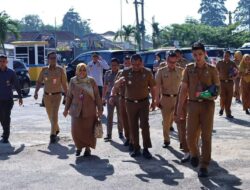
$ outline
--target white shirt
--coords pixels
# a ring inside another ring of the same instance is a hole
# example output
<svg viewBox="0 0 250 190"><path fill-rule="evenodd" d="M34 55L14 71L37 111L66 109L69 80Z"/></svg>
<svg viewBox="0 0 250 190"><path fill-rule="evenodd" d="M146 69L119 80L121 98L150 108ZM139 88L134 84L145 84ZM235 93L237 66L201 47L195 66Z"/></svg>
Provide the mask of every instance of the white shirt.
<svg viewBox="0 0 250 190"><path fill-rule="evenodd" d="M110 68L106 61L102 59L103 60L100 60L96 63L95 63L92 61L89 62L87 66L87 71L88 75L94 78L97 84L97 86L103 86L103 71L104 69L107 70Z"/></svg>

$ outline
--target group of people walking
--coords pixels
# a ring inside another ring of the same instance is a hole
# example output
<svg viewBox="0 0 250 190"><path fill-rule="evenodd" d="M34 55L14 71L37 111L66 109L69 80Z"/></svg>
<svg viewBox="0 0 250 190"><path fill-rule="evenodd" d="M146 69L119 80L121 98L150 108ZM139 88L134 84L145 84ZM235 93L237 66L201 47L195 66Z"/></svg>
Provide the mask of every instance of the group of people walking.
<svg viewBox="0 0 250 190"><path fill-rule="evenodd" d="M50 143L56 143L60 132L58 121L58 112L62 96L62 89L66 96L66 100L63 115L66 116L71 115L71 130L76 149L76 156L79 156L85 147L84 156L91 156L91 148L96 148L96 139L94 135L94 127L97 120L103 113L103 105L107 103L107 133L104 139L107 143L112 140L113 117L115 107L117 111L118 136L123 140L125 134L124 146L128 146L131 158L142 155L148 160L153 157L149 150L152 146L150 135L149 112L159 108L162 114L163 138L163 148L168 148L171 142L170 137L170 130L174 121L177 125L180 147L184 154L180 161L184 163L189 161L193 167L199 167L198 177L208 177L208 168L211 157L212 135L215 105L214 101L219 95L221 109L219 114L223 115L224 109L228 118L233 118L230 110L233 94L236 98L236 102L240 103L242 94L243 109L249 115L250 102L249 98L250 88L250 55L241 56L240 52L236 52L234 61L230 61L230 52L226 51L223 60L217 63L216 67L206 63L206 54L204 45L198 41L192 45L192 52L195 63L189 63L183 58L180 50L171 51L166 54L166 61L159 63L154 67L155 75L143 65L142 57L138 54L124 57L123 69L120 69L120 63L118 59L112 58L110 65L100 57L98 53L93 53L91 62L87 64L81 63L77 65L75 77L71 78L68 86L65 70L56 64L56 52L48 53L48 66L43 68L38 78L34 95L37 100L39 90L44 83L44 101L47 114L51 124ZM7 67L7 59L6 55L0 55L0 118L3 128L2 143L8 143L10 124L10 115L13 104L12 86L14 85L17 91L20 105L22 104L22 96L15 73ZM139 138L139 128L142 132L142 153ZM104 76L102 70L108 70ZM199 139L201 139L201 147L199 147Z"/></svg>

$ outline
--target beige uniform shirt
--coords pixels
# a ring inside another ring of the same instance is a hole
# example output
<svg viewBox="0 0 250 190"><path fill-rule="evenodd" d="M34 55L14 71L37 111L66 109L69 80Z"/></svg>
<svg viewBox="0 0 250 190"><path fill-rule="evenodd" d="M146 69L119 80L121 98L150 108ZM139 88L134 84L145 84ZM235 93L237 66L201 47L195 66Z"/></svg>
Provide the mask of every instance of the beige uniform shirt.
<svg viewBox="0 0 250 190"><path fill-rule="evenodd" d="M54 93L61 92L62 90L62 85L67 85L67 77L65 73L63 68L59 66L54 67L56 68L51 68L48 66L49 67L44 67L40 73L38 78L38 82L40 83L44 83L44 91L47 93Z"/></svg>
<svg viewBox="0 0 250 190"><path fill-rule="evenodd" d="M173 70L169 69L167 66L160 69L159 70L156 75L156 81L157 85L160 85L162 94L173 95L177 95L179 87L181 82L183 70L181 67L177 67Z"/></svg>
<svg viewBox="0 0 250 190"><path fill-rule="evenodd" d="M219 61L216 66L217 70L218 68L219 76L220 80L233 80L229 77L230 69L235 68L237 68L236 64L232 61L231 61L227 63L224 61Z"/></svg>
<svg viewBox="0 0 250 190"><path fill-rule="evenodd" d="M203 68L198 68L195 63L190 63L192 64L188 64L184 71L183 81L182 79L182 81L188 85L188 95L190 100L197 100L196 96L196 92L202 90L198 88L202 87L204 91L207 88L212 85L220 86L219 76L218 73L217 69L213 66L208 64L205 64Z"/></svg>

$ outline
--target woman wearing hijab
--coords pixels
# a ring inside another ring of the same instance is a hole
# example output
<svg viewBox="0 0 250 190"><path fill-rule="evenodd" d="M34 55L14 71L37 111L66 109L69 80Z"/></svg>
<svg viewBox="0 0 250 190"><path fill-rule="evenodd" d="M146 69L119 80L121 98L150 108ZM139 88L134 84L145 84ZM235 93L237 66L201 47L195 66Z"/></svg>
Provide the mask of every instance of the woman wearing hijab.
<svg viewBox="0 0 250 190"><path fill-rule="evenodd" d="M250 56L249 54L245 54L243 57L241 63L240 61L240 66L239 68L240 74L242 78L241 81L242 97L243 109L246 113L248 115L250 114L248 109L250 108L250 74Z"/></svg>
<svg viewBox="0 0 250 190"><path fill-rule="evenodd" d="M234 81L234 96L237 103L241 103L241 99L240 98L241 94L240 87L240 81L241 77L239 75ZM237 66L238 68L239 66L241 61L243 56L242 57L242 53L240 51L236 51L234 54L234 61Z"/></svg>
<svg viewBox="0 0 250 190"><path fill-rule="evenodd" d="M76 72L76 76L71 79L69 85L69 89L67 94L65 108L63 113L66 118L69 112L71 116L71 125L72 131L71 129L73 139L75 143L76 148L77 148L76 152L76 156L80 156L83 147L85 149L84 156L90 156L91 152L90 148L96 148L96 139L94 135L94 128L97 117L100 117L102 114L102 102L99 93L98 88L94 79L88 76L87 75L86 68L87 68L86 64L81 63L77 65Z"/></svg>

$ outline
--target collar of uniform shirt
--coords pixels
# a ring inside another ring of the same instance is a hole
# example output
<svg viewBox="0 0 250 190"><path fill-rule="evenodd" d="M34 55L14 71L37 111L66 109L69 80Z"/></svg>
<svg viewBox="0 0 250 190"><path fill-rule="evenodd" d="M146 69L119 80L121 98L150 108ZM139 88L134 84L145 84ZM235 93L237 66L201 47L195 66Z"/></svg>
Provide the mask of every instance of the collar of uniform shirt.
<svg viewBox="0 0 250 190"><path fill-rule="evenodd" d="M202 68L207 68L208 67L208 63L206 61L202 67L199 67ZM195 61L194 66L195 68L200 68L197 66L197 63Z"/></svg>
<svg viewBox="0 0 250 190"><path fill-rule="evenodd" d="M54 66L49 65L49 69L51 70L55 70L57 65L52 65Z"/></svg>

